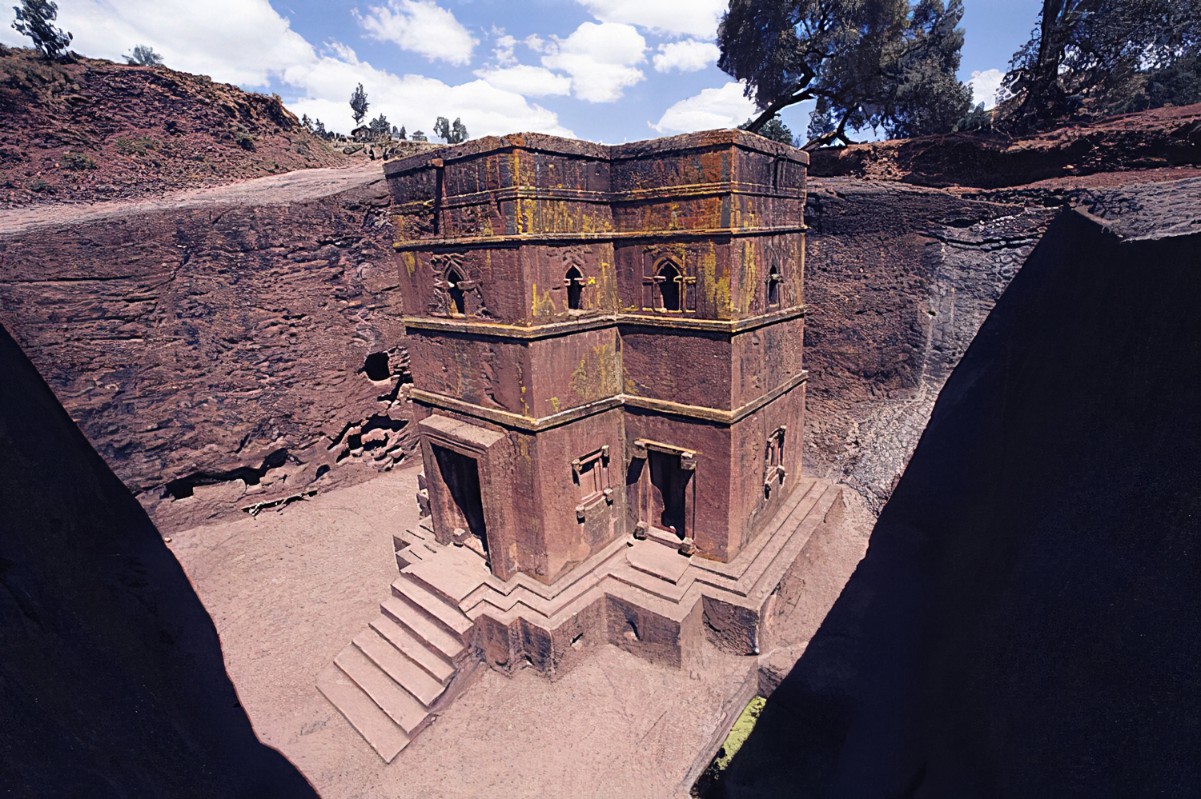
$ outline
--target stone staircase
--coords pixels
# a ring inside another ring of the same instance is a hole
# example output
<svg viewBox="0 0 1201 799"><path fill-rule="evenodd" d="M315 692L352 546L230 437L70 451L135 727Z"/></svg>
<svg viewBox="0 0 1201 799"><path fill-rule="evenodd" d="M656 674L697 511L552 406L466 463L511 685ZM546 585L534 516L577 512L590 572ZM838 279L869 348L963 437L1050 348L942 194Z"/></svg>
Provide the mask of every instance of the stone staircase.
<svg viewBox="0 0 1201 799"><path fill-rule="evenodd" d="M614 541L549 585L521 573L503 582L490 573L483 554L471 547L439 544L427 525L408 530L395 537L400 576L392 583L390 595L380 606L381 612L318 678L318 687L386 762L390 762L467 684L484 658L477 636L487 640L487 630L520 624L547 631L558 629L599 601L619 600L680 624L702 600L718 600L734 612L761 616L775 588L837 503L841 489L824 481L804 477L758 535L728 564L679 554L675 538L635 540L626 536Z"/></svg>
<svg viewBox="0 0 1201 799"><path fill-rule="evenodd" d="M387 763L392 761L408 744L462 688L478 662L468 647L468 635L473 622L458 610L457 603L403 570L391 587L391 594L380 606L381 614L369 623L318 677L318 688Z"/></svg>

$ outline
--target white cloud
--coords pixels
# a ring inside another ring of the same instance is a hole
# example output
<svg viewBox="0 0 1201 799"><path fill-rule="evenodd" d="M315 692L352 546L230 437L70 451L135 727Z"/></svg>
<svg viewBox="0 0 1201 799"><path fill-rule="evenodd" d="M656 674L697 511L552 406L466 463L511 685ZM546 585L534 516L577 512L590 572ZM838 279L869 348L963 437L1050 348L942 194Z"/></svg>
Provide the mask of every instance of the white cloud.
<svg viewBox="0 0 1201 799"><path fill-rule="evenodd" d="M670 35L684 35L709 39L715 38L720 18L728 6L728 0L578 0L593 16L604 22L632 24Z"/></svg>
<svg viewBox="0 0 1201 799"><path fill-rule="evenodd" d="M542 37L536 34L530 34L522 40L527 48L534 52L541 53L548 52L548 42Z"/></svg>
<svg viewBox="0 0 1201 799"><path fill-rule="evenodd" d="M744 85L739 82L731 82L719 88L708 88L669 107L657 122L650 123L650 128L663 135L721 128L733 128L745 122L755 111L755 105L743 95Z"/></svg>
<svg viewBox="0 0 1201 799"><path fill-rule="evenodd" d="M972 102L974 106L983 103L986 109L990 109L996 106L998 92L1005 74L1002 70L994 68L993 69L973 71L968 82L972 90Z"/></svg>
<svg viewBox="0 0 1201 799"><path fill-rule="evenodd" d="M519 65L476 71L475 75L497 88L511 91L526 96L535 97L571 94L572 78L557 74L543 67Z"/></svg>
<svg viewBox="0 0 1201 799"><path fill-rule="evenodd" d="M470 63L473 50L477 42L451 11L441 8L432 0L387 0L386 5L369 6L366 15L355 10L354 14L370 38L393 43L402 49L416 53L430 60L442 60L455 65L465 65Z"/></svg>
<svg viewBox="0 0 1201 799"><path fill-rule="evenodd" d="M85 55L116 60L136 44L146 44L162 54L169 68L209 75L219 81L278 90L283 96L300 98L286 103L294 113L318 117L329 127L346 133L353 125L348 101L355 84L362 82L369 95L371 116L384 112L392 123L429 132L437 115L460 117L474 136L529 130L569 136L573 133L561 126L555 113L526 99L522 94L478 80L456 85L417 75L398 76L359 60L352 48L331 41L319 52L264 0L211 0L203 5L185 0L59 0L58 24L75 35L71 48ZM13 37L0 39L25 46L28 42L11 30Z"/></svg>
<svg viewBox="0 0 1201 799"><path fill-rule="evenodd" d="M363 83L370 101L369 118L383 112L392 124L405 126L409 132L420 129L430 134L436 116L461 117L473 137L522 131L536 131L572 137L572 132L561 126L554 112L528 101L521 94L496 87L480 79L458 85L451 85L437 79L416 75L397 76L360 61L351 52L348 59L343 52L339 57L325 56L314 63L289 69L285 77L287 83L305 88L306 96L287 105L295 113L321 119L327 126L345 132L353 126L348 102L351 90L359 82Z"/></svg>
<svg viewBox="0 0 1201 799"><path fill-rule="evenodd" d="M567 39L557 40L555 51L543 56L542 63L548 68L565 72L571 76L574 96L592 102L610 102L620 99L624 89L641 81L646 76L635 65L645 60L646 41L632 26L624 24L584 22Z"/></svg>
<svg viewBox="0 0 1201 799"><path fill-rule="evenodd" d="M263 87L289 64L316 58L312 47L264 0L214 0L204 3L157 0L123 0L119 5L105 0L59 0L58 26L75 35L70 48L87 56L117 60L139 43L152 46L172 69L209 75L218 81ZM30 46L30 41L10 30L17 45Z"/></svg>
<svg viewBox="0 0 1201 799"><path fill-rule="evenodd" d="M684 72L698 71L716 63L720 53L719 48L711 42L690 39L681 41L661 44L658 52L653 58L653 64L656 71L661 72L677 71Z"/></svg>
<svg viewBox="0 0 1201 799"><path fill-rule="evenodd" d="M510 66L518 63L515 54L515 49L518 42L516 38L506 33L504 29L493 27L492 32L495 38L493 54L494 59L500 66Z"/></svg>

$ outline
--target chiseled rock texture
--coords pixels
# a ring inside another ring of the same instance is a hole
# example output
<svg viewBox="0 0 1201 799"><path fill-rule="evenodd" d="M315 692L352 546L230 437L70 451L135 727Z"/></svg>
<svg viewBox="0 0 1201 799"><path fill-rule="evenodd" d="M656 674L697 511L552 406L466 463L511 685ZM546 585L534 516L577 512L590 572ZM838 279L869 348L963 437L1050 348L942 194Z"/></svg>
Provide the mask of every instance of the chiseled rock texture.
<svg viewBox="0 0 1201 799"><path fill-rule="evenodd" d="M405 457L409 414L400 392L408 374L391 252L392 232L382 171L376 165L356 169L304 171L145 203L66 207L0 214L0 317L93 444L166 533L307 496L316 489L368 477Z"/></svg>
<svg viewBox="0 0 1201 799"><path fill-rule="evenodd" d="M7 796L120 797L316 797L314 790L288 761L257 739L226 672L218 634L184 572L140 506L90 446L4 329L0 326L0 451L0 717L0 792Z"/></svg>
<svg viewBox="0 0 1201 799"><path fill-rule="evenodd" d="M1096 174L1085 178L1038 183L1004 190L951 191L851 178L824 178L812 180L807 211L808 233L806 301L812 312L806 330L806 362L810 373L805 458L811 470L841 475L877 511L886 503L925 427L940 390L996 302L1060 210L1068 206L1101 215L1110 224L1176 225L1195 216L1188 187L1201 178L1195 169Z"/></svg>
<svg viewBox="0 0 1201 799"><path fill-rule="evenodd" d="M1194 309L1201 286L1201 179L1097 194L1095 211L1063 212L1001 298L942 390L920 443L873 532L868 553L797 664L769 700L758 726L724 777L724 796L1031 796L1192 796L1201 788L1201 682L1198 678L1201 556L1198 539L1201 514L1201 349L1201 318Z"/></svg>

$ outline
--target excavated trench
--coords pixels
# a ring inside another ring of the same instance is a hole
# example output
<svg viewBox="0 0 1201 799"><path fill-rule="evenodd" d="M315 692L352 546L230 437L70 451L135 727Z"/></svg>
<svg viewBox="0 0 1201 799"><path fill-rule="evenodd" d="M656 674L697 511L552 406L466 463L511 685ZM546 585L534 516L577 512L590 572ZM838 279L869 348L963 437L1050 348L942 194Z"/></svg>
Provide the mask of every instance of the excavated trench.
<svg viewBox="0 0 1201 799"><path fill-rule="evenodd" d="M758 724L723 775L720 796L1190 796L1201 782L1201 715L1196 663L1201 662L1198 523L1201 513L1201 317L1193 307L1201 289L1201 226L1196 217L1198 186L1178 183L1171 191L1132 193L1129 216L1105 220L1074 211L1061 214L1004 293L939 394L928 427L874 529L868 553L798 663L768 701Z"/></svg>

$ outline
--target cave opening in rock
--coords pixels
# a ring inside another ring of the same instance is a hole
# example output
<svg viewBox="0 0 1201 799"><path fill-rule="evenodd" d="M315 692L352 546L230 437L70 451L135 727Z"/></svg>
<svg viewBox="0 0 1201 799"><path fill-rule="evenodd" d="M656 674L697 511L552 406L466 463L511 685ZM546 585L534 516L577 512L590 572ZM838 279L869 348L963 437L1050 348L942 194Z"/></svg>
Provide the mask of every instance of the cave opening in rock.
<svg viewBox="0 0 1201 799"><path fill-rule="evenodd" d="M389 380L391 373L389 358L386 352L376 352L368 355L365 360L361 371L371 380L375 382L381 382Z"/></svg>

